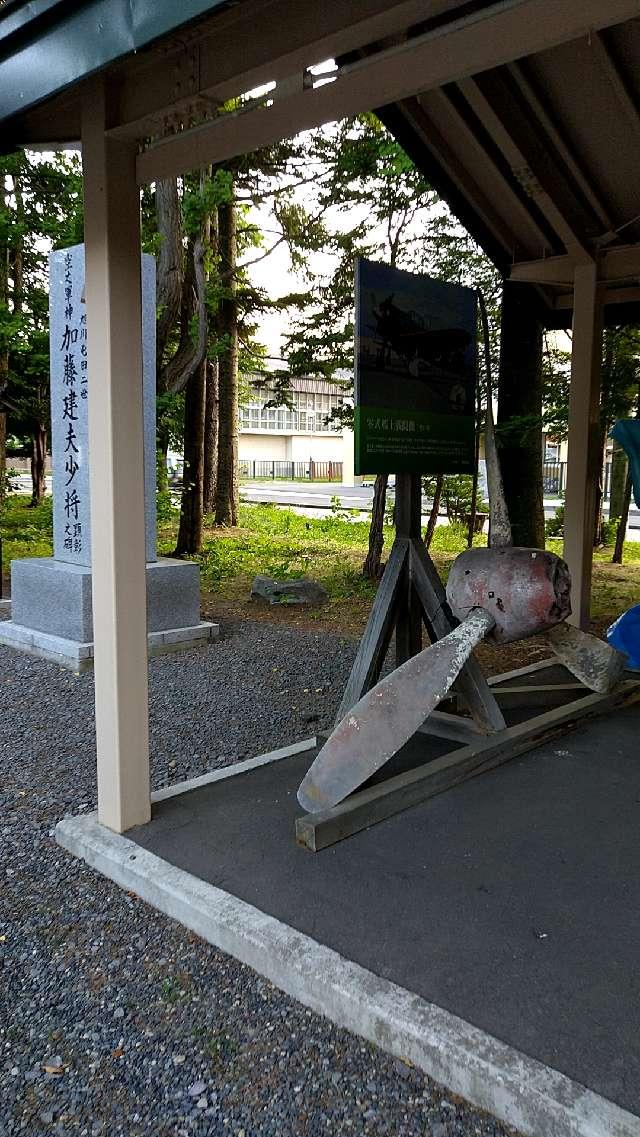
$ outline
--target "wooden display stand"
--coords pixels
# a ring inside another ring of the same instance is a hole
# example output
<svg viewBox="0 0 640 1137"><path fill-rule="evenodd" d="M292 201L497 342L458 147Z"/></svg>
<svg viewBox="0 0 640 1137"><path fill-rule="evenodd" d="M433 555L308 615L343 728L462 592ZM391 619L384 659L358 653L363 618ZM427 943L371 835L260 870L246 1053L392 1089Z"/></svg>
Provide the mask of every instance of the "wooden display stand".
<svg viewBox="0 0 640 1137"><path fill-rule="evenodd" d="M545 660L487 681L473 655L463 668L451 689L468 711L467 716L438 710L431 713L419 732L465 744L398 775L356 791L337 806L321 812L306 814L296 820L296 842L315 852L480 773L500 765L599 713L640 698L640 681L624 681L609 695L593 694L563 668L563 682L531 683L526 680L540 671L560 668L556 660ZM421 537L421 482L418 474L401 474L396 477L396 537L347 683L336 721L340 721L365 693L377 683L395 629L397 667L422 649L423 624L432 643L443 637L457 625L447 601L444 587ZM512 725L506 724L503 708L541 704L547 709Z"/></svg>

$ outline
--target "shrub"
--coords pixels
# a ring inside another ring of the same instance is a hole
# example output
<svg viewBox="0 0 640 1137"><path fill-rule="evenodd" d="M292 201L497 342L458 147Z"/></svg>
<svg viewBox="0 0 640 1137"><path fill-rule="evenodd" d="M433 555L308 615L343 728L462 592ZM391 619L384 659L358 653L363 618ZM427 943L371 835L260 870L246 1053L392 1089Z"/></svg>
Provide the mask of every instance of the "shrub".
<svg viewBox="0 0 640 1137"><path fill-rule="evenodd" d="M545 535L550 538L563 537L564 533L565 505L563 504L555 509L554 516L545 522Z"/></svg>

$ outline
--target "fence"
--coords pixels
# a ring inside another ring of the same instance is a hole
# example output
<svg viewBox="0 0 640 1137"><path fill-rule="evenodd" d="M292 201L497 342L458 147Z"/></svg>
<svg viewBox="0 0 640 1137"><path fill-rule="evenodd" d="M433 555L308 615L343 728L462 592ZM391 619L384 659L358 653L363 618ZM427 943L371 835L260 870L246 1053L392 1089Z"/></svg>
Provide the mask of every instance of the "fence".
<svg viewBox="0 0 640 1137"><path fill-rule="evenodd" d="M548 495L560 496L565 493L566 485L566 462L543 463L543 494Z"/></svg>
<svg viewBox="0 0 640 1137"><path fill-rule="evenodd" d="M566 489L566 462L559 462L555 463L544 463L543 468L543 491L545 495L562 496ZM611 484L611 462L606 462L603 467L602 474L603 498L609 500Z"/></svg>
<svg viewBox="0 0 640 1137"><path fill-rule="evenodd" d="M311 460L305 462L240 459L239 464L239 477L246 479L268 479L297 480L341 482L343 469L342 462L333 461L325 462L318 462Z"/></svg>

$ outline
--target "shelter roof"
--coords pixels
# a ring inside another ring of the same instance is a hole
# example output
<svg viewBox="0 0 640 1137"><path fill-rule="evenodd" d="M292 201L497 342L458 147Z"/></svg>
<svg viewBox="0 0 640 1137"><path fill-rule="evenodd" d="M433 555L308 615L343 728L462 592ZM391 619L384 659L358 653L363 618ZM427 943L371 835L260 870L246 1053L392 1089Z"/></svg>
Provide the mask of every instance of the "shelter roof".
<svg viewBox="0 0 640 1137"><path fill-rule="evenodd" d="M7 145L68 143L79 138L81 101L92 71L105 72L113 137L133 137L139 142L138 177L144 182L231 157L327 120L375 108L505 275L535 283L548 305L549 322L564 323L572 306L573 265L597 258L608 304L624 318L640 310L640 2L635 0L418 0L352 0L313 6L296 0L189 0L178 7L166 0L87 0L71 9L61 0L34 0L29 4L7 1L0 9L0 116ZM308 68L331 56L340 61L332 82L320 84ZM276 87L230 113L228 100L269 81Z"/></svg>

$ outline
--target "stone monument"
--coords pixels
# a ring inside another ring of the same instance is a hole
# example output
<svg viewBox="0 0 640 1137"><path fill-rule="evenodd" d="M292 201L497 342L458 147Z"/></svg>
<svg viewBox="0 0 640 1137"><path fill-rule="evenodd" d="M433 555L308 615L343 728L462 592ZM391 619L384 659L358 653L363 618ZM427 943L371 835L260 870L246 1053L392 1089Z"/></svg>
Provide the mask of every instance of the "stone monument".
<svg viewBox="0 0 640 1137"><path fill-rule="evenodd" d="M89 487L88 405L90 395L91 371L84 298L84 245L79 245L50 254L50 278L51 445L53 476L53 558L32 558L13 561L11 576L11 620L0 622L0 642L80 671L92 665L93 639L91 593L91 525ZM147 576L147 622L150 654L195 646L218 636L218 625L200 621L199 568L192 562L157 557L156 549L155 262L152 256L142 254L142 305L145 517Z"/></svg>

